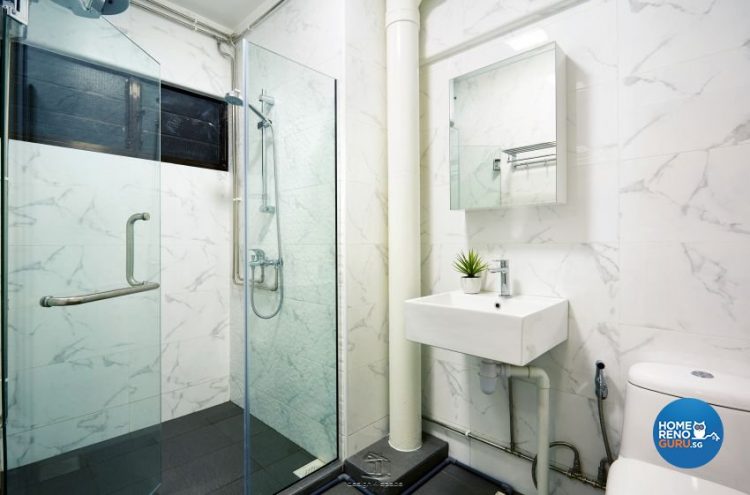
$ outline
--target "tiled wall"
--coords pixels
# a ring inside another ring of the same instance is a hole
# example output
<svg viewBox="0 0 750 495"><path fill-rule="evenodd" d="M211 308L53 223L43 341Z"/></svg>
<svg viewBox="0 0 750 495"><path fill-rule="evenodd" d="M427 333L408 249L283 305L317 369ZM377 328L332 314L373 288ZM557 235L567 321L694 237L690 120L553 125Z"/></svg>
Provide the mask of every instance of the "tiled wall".
<svg viewBox="0 0 750 495"><path fill-rule="evenodd" d="M473 247L489 258L508 257L516 293L562 296L570 301L569 340L535 362L552 376L552 439L571 441L581 449L584 471L593 478L604 452L597 424L593 380L595 359L606 361L611 393L605 404L614 448L619 448L627 368L636 361L660 360L750 374L750 314L743 302L750 294L750 265L748 260L750 221L746 187L750 180L750 54L747 24L750 4L740 0L700 0L682 3L591 0L422 67L422 192L423 294L458 289L458 278L449 265L457 250ZM568 205L474 212L449 212L447 81L452 77L516 54L507 41L515 34L541 30L568 55ZM479 391L476 359L434 349L424 353L424 413L508 444L507 392L503 389L489 398ZM542 4L526 0L504 8L491 1L472 2L426 0L422 5L422 55L428 57L520 18ZM528 464L461 437L449 436L453 456L513 484L523 492L533 492ZM520 381L515 390L520 448L535 452L535 401L533 385ZM554 493L579 495L594 491L553 474ZM569 453L554 452L556 460L569 463ZM484 287L493 290L489 276Z"/></svg>
<svg viewBox="0 0 750 495"><path fill-rule="evenodd" d="M345 0L345 92L341 97L344 112L342 126L347 127L343 138L345 157L342 181L345 198L342 204L341 221L344 225L345 259L341 261L345 294L344 357L346 361L345 393L346 415L346 453L351 455L388 434L388 389L387 194L385 84L385 2L378 0Z"/></svg>
<svg viewBox="0 0 750 495"><path fill-rule="evenodd" d="M229 325L231 269L231 173L163 163L161 174L162 196L162 344L162 419L169 420L229 400ZM131 7L125 13L107 18L159 62L163 81L221 98L231 86L229 62L219 54L214 39L155 16L136 7Z"/></svg>

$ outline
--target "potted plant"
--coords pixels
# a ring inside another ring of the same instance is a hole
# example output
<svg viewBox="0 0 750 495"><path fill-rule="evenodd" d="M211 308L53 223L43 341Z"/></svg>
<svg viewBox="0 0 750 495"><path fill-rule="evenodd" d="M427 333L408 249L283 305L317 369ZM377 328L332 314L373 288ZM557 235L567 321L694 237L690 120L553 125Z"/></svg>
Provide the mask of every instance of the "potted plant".
<svg viewBox="0 0 750 495"><path fill-rule="evenodd" d="M487 268L487 266L479 255L475 250L471 249L467 255L460 251L454 263L454 268L464 276L461 279L461 286L465 294L476 294L480 292L482 283L481 275Z"/></svg>

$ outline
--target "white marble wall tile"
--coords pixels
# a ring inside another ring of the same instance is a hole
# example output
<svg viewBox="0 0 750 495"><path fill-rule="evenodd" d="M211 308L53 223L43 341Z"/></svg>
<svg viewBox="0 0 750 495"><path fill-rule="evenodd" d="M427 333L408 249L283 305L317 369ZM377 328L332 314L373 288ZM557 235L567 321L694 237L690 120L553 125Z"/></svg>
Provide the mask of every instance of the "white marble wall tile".
<svg viewBox="0 0 750 495"><path fill-rule="evenodd" d="M164 394L175 390L193 386L206 381L228 376L228 362L225 357L227 346L226 339L212 336L198 337L186 340L165 344L162 353L162 389Z"/></svg>
<svg viewBox="0 0 750 495"><path fill-rule="evenodd" d="M248 35L249 41L296 61L303 63L312 68L339 78L343 75L342 45L344 24L343 20L344 12L339 0L324 0L320 2L308 2L301 0L293 0L280 11L270 17Z"/></svg>
<svg viewBox="0 0 750 495"><path fill-rule="evenodd" d="M346 121L346 145L347 161L354 165L349 169L339 171L340 178L345 174L347 183L349 181L377 185L379 194L383 196L387 183L386 176L387 172L386 165L386 132L384 126L369 122L365 119L354 116ZM347 191L347 197L357 197Z"/></svg>
<svg viewBox="0 0 750 495"><path fill-rule="evenodd" d="M582 165L586 164L615 161L618 157L618 122L616 118L618 114L617 85L613 82L605 82L567 93L567 103L568 111L567 115L568 125L567 140L568 150L575 153L570 164Z"/></svg>
<svg viewBox="0 0 750 495"><path fill-rule="evenodd" d="M747 264L748 241L731 242L679 243L623 243L621 250L622 285L619 306L621 322L625 324L747 339L750 335L750 311L743 302L750 294L750 268Z"/></svg>
<svg viewBox="0 0 750 495"><path fill-rule="evenodd" d="M347 215L347 237L350 244L385 244L387 240L387 230L386 226L387 216L387 192L377 184L362 182L347 181L345 186L351 197L357 199L348 202L346 206Z"/></svg>
<svg viewBox="0 0 750 495"><path fill-rule="evenodd" d="M750 205L747 200L745 185L750 183L750 146L744 145L689 152L624 161L620 170L620 201L621 215L620 230L623 241L686 241L691 242L744 240L750 235Z"/></svg>
<svg viewBox="0 0 750 495"><path fill-rule="evenodd" d="M426 178L427 172L423 168L422 179L422 190L420 196L420 201L423 214L420 219L421 230L422 234L421 239L422 243L453 243L460 242L466 234L467 224L467 214L462 210L450 210L451 193L449 185L439 185Z"/></svg>
<svg viewBox="0 0 750 495"><path fill-rule="evenodd" d="M466 243L461 244L422 244L421 262L422 272L422 277L421 282L423 295L455 290L460 286L459 275L453 267L453 262L458 252L465 251L469 248Z"/></svg>
<svg viewBox="0 0 750 495"><path fill-rule="evenodd" d="M740 47L747 42L747 31L740 19L746 19L750 13L748 3L741 0L693 0L679 3L663 1L618 1L618 29L620 41L620 62L622 75L637 73L717 53L726 50Z"/></svg>
<svg viewBox="0 0 750 495"><path fill-rule="evenodd" d="M365 427L358 431L352 433L346 437L347 441L347 451L349 456L353 455L380 440L388 436L389 428L388 418L387 416Z"/></svg>
<svg viewBox="0 0 750 495"><path fill-rule="evenodd" d="M184 388L178 389L163 394L161 407L162 413L162 421L166 421L208 408L226 402L229 395L229 385L227 376L209 380Z"/></svg>
<svg viewBox="0 0 750 495"><path fill-rule="evenodd" d="M478 369L474 359L468 356L437 348L424 346L422 352L422 398L423 412L430 417L454 425L470 425L472 413L475 405L472 395L472 382L478 379Z"/></svg>
<svg viewBox="0 0 750 495"><path fill-rule="evenodd" d="M231 205L231 178L228 173L166 163L162 167L162 213L164 220L162 235L165 242L171 241L176 243L201 242L218 245L231 237L231 224L227 221Z"/></svg>
<svg viewBox="0 0 750 495"><path fill-rule="evenodd" d="M197 337L210 337L215 339L224 340L228 339L229 327L229 302L223 300L224 294L216 292L195 291L197 292L181 292L164 294L162 301L162 310L164 314L162 325L163 343L178 342Z"/></svg>
<svg viewBox="0 0 750 495"><path fill-rule="evenodd" d="M127 404L129 396L129 357L127 352L105 356L95 357L78 360L74 359L58 364L33 368L16 372L9 380L9 406L8 423L11 431L16 430L30 429L63 421L72 418L94 413L105 408ZM71 383L86 383L88 393L82 394L80 390L61 393Z"/></svg>
<svg viewBox="0 0 750 495"><path fill-rule="evenodd" d="M230 347L229 330L231 263L231 183L228 173L164 163L162 177L162 207L164 222L162 241L162 332L164 345L162 359L163 419L169 419L229 400Z"/></svg>
<svg viewBox="0 0 750 495"><path fill-rule="evenodd" d="M750 359L750 342L746 339L729 338L718 335L708 335L625 325L620 325L618 343L619 351L619 373L622 378L616 382L624 385L629 367L638 362L648 361L675 364L689 363L697 368L715 369L743 376L748 376L747 364ZM611 374L617 372L609 367L606 371ZM619 395L624 394L624 390L618 390Z"/></svg>
<svg viewBox="0 0 750 495"><path fill-rule="evenodd" d="M365 427L387 416L388 378L388 362L385 360L362 366L351 367L348 372L347 391L349 402L346 412L348 433L356 432Z"/></svg>
<svg viewBox="0 0 750 495"><path fill-rule="evenodd" d="M10 469L28 464L106 440L129 432L128 406L120 406L101 410L89 415L73 418L62 422L44 426L33 430L20 432L8 435L7 440L8 450L17 454L7 460Z"/></svg>
<svg viewBox="0 0 750 495"><path fill-rule="evenodd" d="M568 168L568 203L563 205L526 207L498 210L470 211L465 212L466 231L473 241L482 243L499 242L521 243L614 242L618 240L618 175L616 163L612 162L587 166ZM445 213L439 204L430 213L433 224L440 224L441 218L454 218L454 213ZM437 188L437 193L442 192L442 188Z"/></svg>
<svg viewBox="0 0 750 495"><path fill-rule="evenodd" d="M427 57L465 41L486 33L499 25L505 24L521 18L537 9L554 5L557 0L544 0L540 1L526 0L520 0L499 3L491 0L476 1L460 0L448 2L432 1L424 2L420 9L423 21L420 37L421 57Z"/></svg>
<svg viewBox="0 0 750 495"><path fill-rule="evenodd" d="M388 352L388 314L386 301L381 299L368 304L347 307L347 325L348 333L346 350L349 363L363 363L379 361L387 358Z"/></svg>
<svg viewBox="0 0 750 495"><path fill-rule="evenodd" d="M325 462L335 459L336 454L335 447L336 443L335 414L318 420L313 419L308 416L288 407L274 398L250 389L250 413L259 418L263 418L264 422L277 431L282 431L309 452Z"/></svg>
<svg viewBox="0 0 750 495"><path fill-rule="evenodd" d="M372 245L368 244L358 245L348 245L347 252L346 280L348 297L347 302L348 307L365 305L384 300L387 294L387 267L386 248L382 245Z"/></svg>
<svg viewBox="0 0 750 495"><path fill-rule="evenodd" d="M222 97L231 85L229 61L218 53L215 39L209 37L158 17L136 7L130 9L119 15L107 17L109 21L128 36L161 65L161 76L164 81Z"/></svg>
<svg viewBox="0 0 750 495"><path fill-rule="evenodd" d="M746 110L750 106L747 87L717 92L705 92L688 98L664 100L658 102L641 104L633 94L632 88L624 87L620 94L620 108L621 116L620 129L621 157L625 159L662 155L668 152L680 152L704 149L727 145L743 144L750 140L747 129L750 116Z"/></svg>

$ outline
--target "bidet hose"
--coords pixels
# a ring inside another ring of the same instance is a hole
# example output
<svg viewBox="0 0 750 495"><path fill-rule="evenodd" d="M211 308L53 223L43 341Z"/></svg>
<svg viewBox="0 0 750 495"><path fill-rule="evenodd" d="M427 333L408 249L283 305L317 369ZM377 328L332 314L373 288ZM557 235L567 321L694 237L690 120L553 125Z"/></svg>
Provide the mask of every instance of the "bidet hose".
<svg viewBox="0 0 750 495"><path fill-rule="evenodd" d="M597 397L598 407L598 411L600 422L600 426L604 445L608 462L611 464L615 461L614 460L611 448L608 437L605 419L604 412L603 404L603 400L601 397Z"/></svg>
<svg viewBox="0 0 750 495"><path fill-rule="evenodd" d="M249 296L251 309L255 315L262 319L270 319L279 314L283 306L284 298L284 278L281 229L280 218L279 191L278 164L277 156L278 158L276 139L273 125L269 123L269 127L271 134L271 140L273 144L273 162L274 184L274 192L276 203L274 212L275 216L277 244L278 250L278 262L275 267L278 275L278 287L279 295L276 307L272 313L268 314L261 313L256 307L254 297L256 285L255 278L255 266L251 267L250 287Z"/></svg>
<svg viewBox="0 0 750 495"><path fill-rule="evenodd" d="M601 361L596 361L595 386L595 391L597 398L598 413L601 432L606 454L607 460L610 465L614 462L614 458L612 452L608 437L603 402L608 397L608 388L606 384L606 380L603 371L606 365Z"/></svg>

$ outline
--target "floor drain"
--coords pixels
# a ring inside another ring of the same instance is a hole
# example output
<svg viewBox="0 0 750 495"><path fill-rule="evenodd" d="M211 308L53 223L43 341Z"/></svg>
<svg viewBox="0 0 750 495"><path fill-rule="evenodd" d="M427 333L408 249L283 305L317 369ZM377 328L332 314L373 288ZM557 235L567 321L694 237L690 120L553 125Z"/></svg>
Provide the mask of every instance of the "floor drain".
<svg viewBox="0 0 750 495"><path fill-rule="evenodd" d="M294 475L301 479L316 471L325 465L325 463L319 459L315 459L307 464L293 471Z"/></svg>

